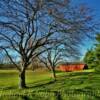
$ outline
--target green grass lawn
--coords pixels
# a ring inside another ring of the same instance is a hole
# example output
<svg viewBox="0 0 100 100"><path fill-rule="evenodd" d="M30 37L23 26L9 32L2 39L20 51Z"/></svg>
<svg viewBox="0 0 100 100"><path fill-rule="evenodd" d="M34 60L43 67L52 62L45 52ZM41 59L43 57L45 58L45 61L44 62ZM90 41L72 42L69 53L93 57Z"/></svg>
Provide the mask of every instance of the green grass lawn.
<svg viewBox="0 0 100 100"><path fill-rule="evenodd" d="M0 70L0 100L41 100L39 99L44 100L100 100L100 74L95 72L93 71L95 70L87 70L76 72L57 72L57 81L55 82L53 81L52 74L51 72L43 71L34 71L36 72L30 71L28 70L26 74L26 80L27 86L30 88L24 89L18 89L18 72L15 70Z"/></svg>

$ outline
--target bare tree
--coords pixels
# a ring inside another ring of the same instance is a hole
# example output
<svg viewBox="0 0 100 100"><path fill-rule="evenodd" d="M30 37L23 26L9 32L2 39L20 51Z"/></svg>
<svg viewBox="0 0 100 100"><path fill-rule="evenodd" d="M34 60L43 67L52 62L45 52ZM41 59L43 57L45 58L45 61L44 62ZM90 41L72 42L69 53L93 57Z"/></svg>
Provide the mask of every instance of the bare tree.
<svg viewBox="0 0 100 100"><path fill-rule="evenodd" d="M57 43L58 43L63 40L63 37L66 41L68 45L69 41L70 43L69 38L71 41L76 40L76 42L73 42L73 45L77 45L81 43L82 39L88 34L84 34L93 31L92 25L88 24L92 22L90 15L89 17L88 14L88 10L83 7L84 8L75 9L68 4L71 3L67 0L63 0L67 2L65 2L52 0L2 0L0 3L0 50L5 51L5 52L11 61L19 71L19 76L20 80L19 85L20 88L24 88L26 87L25 78L25 72L27 68L30 64L32 60L47 50L51 49L52 48L52 44ZM16 55L19 59L20 57L21 65L20 67L13 59L13 55ZM10 53L11 50L14 53ZM46 47L47 49L44 48Z"/></svg>
<svg viewBox="0 0 100 100"><path fill-rule="evenodd" d="M32 61L30 66L33 71L39 68L42 68L42 66L40 61L37 56L34 60L33 58L33 61Z"/></svg>
<svg viewBox="0 0 100 100"><path fill-rule="evenodd" d="M75 45L73 47L73 41L69 43L71 44L67 44L67 49L64 43L67 42L63 40L63 41L59 43L54 45L51 49L48 50L48 49L43 53L39 56L39 60L51 71L52 71L55 82L56 80L56 71L55 71L57 66L60 66L58 65L64 62L66 62L70 59L74 58L75 59L80 57L80 53L78 49Z"/></svg>
<svg viewBox="0 0 100 100"><path fill-rule="evenodd" d="M65 52L61 50L63 49L58 46L54 46L54 47L48 50L42 54L41 54L39 58L42 63L45 64L46 67L53 72L54 81L55 79L56 81L56 77L55 68L58 64L64 60L62 56L64 55L61 55Z"/></svg>

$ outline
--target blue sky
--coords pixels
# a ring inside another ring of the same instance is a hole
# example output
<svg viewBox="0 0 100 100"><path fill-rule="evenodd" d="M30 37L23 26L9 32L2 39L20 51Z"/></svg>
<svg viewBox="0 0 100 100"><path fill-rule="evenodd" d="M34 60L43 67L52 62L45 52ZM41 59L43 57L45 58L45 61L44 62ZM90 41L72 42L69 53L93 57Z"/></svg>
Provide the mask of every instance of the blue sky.
<svg viewBox="0 0 100 100"><path fill-rule="evenodd" d="M85 4L91 9L92 9L95 16L96 21L97 20L100 20L100 0L73 0L74 3L79 4L80 3ZM88 40L90 41L86 41L85 45L81 48L83 56L85 53L88 49L93 47L94 41L95 40Z"/></svg>
<svg viewBox="0 0 100 100"><path fill-rule="evenodd" d="M89 7L89 8L93 9L95 13L97 18L99 18L100 16L100 0L73 0L76 4L79 3L85 4L84 3L88 5Z"/></svg>
<svg viewBox="0 0 100 100"><path fill-rule="evenodd" d="M100 0L71 0L76 4L81 4L79 3L83 4L87 4L89 7L89 8L93 9L93 11L95 15L95 19L99 20L100 18ZM94 41L95 40L88 40L90 41L86 41L85 45L82 46L82 48L80 48L83 55L85 54L85 53L88 49L93 47Z"/></svg>

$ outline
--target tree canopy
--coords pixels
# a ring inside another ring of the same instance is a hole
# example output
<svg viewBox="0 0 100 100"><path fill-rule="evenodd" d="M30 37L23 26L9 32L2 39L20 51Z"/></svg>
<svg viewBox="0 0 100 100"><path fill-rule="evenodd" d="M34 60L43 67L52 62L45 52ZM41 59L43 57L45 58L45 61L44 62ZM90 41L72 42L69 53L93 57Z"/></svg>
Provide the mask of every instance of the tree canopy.
<svg viewBox="0 0 100 100"><path fill-rule="evenodd" d="M44 48L51 49L54 44L63 42L68 51L65 52L72 52L79 51L78 47L87 36L93 36L92 32L95 31L95 27L92 16L89 9L84 5L74 7L70 0L66 0L62 1L62 0L57 1L53 0L2 0L0 3L0 51L4 53L4 51L11 61L19 71L20 81L20 88L22 88L26 87L25 80L25 72L27 68L34 59L41 54L47 50ZM20 67L13 58L14 55L20 59L21 65Z"/></svg>

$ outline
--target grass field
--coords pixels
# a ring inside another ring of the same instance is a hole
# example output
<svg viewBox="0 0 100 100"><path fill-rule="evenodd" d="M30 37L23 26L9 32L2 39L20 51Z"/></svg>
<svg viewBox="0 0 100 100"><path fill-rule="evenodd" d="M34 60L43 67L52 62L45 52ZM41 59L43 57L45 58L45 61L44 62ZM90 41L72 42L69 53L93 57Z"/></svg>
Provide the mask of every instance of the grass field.
<svg viewBox="0 0 100 100"><path fill-rule="evenodd" d="M31 71L27 71L26 76L26 80L27 86L30 88L24 89L18 89L18 72L15 70L0 70L0 100L100 100L100 74L95 72L93 71L95 70L89 70L77 72L57 72L57 80L55 83L52 78L52 74L51 72L43 71L34 71L36 72Z"/></svg>

